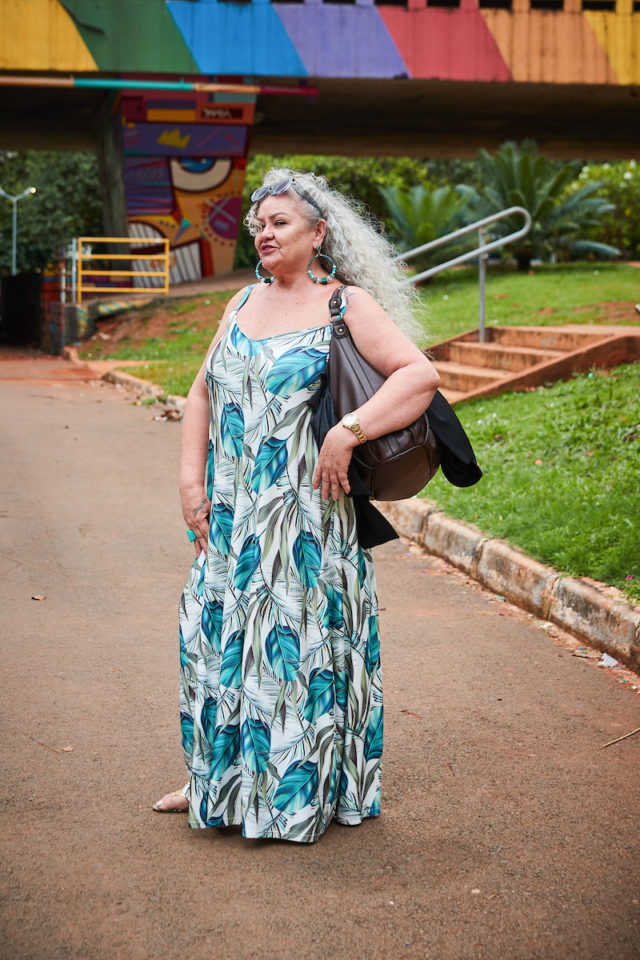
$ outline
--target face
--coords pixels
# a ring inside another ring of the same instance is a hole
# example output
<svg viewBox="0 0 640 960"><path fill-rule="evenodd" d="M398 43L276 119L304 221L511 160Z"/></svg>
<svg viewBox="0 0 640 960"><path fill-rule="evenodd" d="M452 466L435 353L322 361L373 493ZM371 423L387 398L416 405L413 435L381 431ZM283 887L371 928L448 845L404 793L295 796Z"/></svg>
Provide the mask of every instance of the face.
<svg viewBox="0 0 640 960"><path fill-rule="evenodd" d="M325 221L321 220L313 227L304 213L304 206L295 198L288 194L277 196L268 196L260 203L256 218L261 228L254 241L259 256L265 268L273 273L300 269L305 270L318 245L323 240L326 226Z"/></svg>

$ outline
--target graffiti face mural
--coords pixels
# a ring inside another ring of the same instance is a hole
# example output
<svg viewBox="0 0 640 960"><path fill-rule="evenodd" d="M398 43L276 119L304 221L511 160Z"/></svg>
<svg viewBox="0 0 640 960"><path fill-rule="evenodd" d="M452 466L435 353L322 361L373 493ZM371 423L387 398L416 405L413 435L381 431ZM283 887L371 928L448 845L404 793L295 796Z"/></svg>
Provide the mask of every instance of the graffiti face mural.
<svg viewBox="0 0 640 960"><path fill-rule="evenodd" d="M133 95L123 97L121 106L123 129L125 195L130 236L150 240L149 253L154 252L152 242L155 237L169 237L172 252L171 283L178 283L228 271L232 268L240 217L247 153L255 99L251 94L233 95L233 103L223 102L214 94L178 94L174 96Z"/></svg>

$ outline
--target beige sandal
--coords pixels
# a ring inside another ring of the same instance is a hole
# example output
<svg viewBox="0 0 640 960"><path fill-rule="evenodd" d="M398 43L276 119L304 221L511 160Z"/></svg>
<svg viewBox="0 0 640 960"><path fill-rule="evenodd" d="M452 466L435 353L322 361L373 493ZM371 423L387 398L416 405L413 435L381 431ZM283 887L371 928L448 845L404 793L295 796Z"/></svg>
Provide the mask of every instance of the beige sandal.
<svg viewBox="0 0 640 960"><path fill-rule="evenodd" d="M173 807L169 804L166 806L159 806L166 797L163 797L153 805L152 809L156 812L163 813L184 813L188 812L188 807L184 808ZM175 797L184 797L188 798L189 794L189 784L187 783L183 788L165 796L169 799Z"/></svg>

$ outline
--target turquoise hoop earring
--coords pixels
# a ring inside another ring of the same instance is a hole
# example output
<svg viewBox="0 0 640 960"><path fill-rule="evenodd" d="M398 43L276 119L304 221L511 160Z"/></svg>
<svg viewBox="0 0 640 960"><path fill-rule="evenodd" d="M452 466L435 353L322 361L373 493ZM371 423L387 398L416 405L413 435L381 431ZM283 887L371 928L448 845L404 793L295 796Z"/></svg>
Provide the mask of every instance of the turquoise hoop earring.
<svg viewBox="0 0 640 960"><path fill-rule="evenodd" d="M308 264L307 272L311 280L315 283L326 285L330 279L334 277L336 272L336 264L332 258L328 255L320 252L319 248L317 253L312 257ZM316 259L329 261L332 267L331 271L328 277L323 277L321 278L314 275L311 269L311 266Z"/></svg>
<svg viewBox="0 0 640 960"><path fill-rule="evenodd" d="M261 283L268 284L274 283L276 279L275 276L263 277L259 271L263 261L259 260L256 266L255 270L255 274L257 278Z"/></svg>

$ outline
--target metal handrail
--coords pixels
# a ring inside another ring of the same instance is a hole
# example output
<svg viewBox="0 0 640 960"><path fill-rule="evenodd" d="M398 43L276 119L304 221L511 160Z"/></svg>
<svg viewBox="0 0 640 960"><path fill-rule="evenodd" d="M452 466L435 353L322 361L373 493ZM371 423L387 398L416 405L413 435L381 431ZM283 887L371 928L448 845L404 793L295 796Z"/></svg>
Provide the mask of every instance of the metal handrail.
<svg viewBox="0 0 640 960"><path fill-rule="evenodd" d="M161 280L161 286L155 289L167 295L169 291L170 253L170 243L168 238L96 237L80 237L75 240L76 299L78 303L82 303L83 297L88 293L104 292L115 293L142 293L147 289L135 286L135 277L151 277ZM138 253L131 249L127 254L93 253L93 245L103 243L161 247L162 253L152 254L146 252ZM137 270L110 268L106 270L92 268L89 262L98 260L125 260L143 267L151 261L161 261L157 269ZM129 278L134 282L127 285L121 282L104 285L88 285L83 281L92 277Z"/></svg>
<svg viewBox="0 0 640 960"><path fill-rule="evenodd" d="M394 260L406 262L414 257L477 230L478 234L478 247L454 258L437 265L407 279L410 283L417 283L449 268L477 258L479 262L479 342L485 342L485 299L486 265L489 252L511 243L527 234L531 228L532 220L529 211L520 206L513 206L491 215L395 257ZM515 214L521 214L525 220L524 228L485 244L486 229L489 225Z"/></svg>

